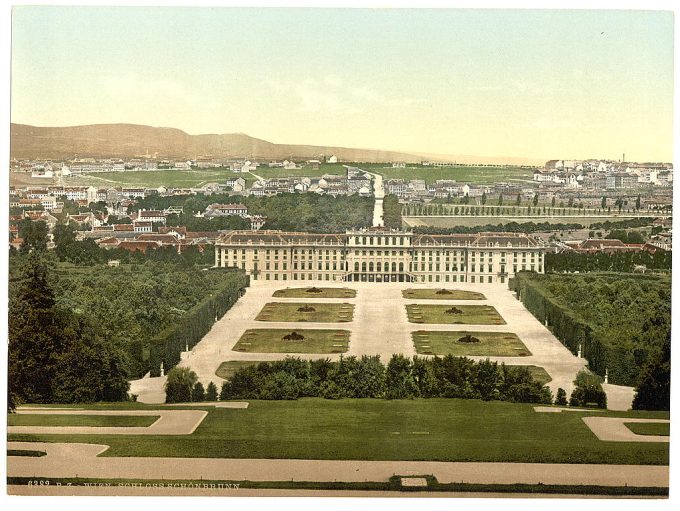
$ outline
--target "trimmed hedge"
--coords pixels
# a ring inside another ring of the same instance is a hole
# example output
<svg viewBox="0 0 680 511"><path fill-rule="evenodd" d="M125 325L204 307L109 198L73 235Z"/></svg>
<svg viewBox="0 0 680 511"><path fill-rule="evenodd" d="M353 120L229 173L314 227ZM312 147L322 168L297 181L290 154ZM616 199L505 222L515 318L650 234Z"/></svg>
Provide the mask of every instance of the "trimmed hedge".
<svg viewBox="0 0 680 511"><path fill-rule="evenodd" d="M161 361L166 372L180 362L181 353L187 345L192 348L209 332L215 322L223 316L245 292L245 288L249 286L249 276L242 272L230 272L223 287L211 293L184 314L176 323L169 326L163 330L151 340L150 345L149 365L151 376L159 376Z"/></svg>
<svg viewBox="0 0 680 511"><path fill-rule="evenodd" d="M632 276L616 274L579 275L565 276L540 275L530 272L519 272L509 283L510 288L515 291L527 309L540 321L576 356L581 344L583 357L587 360L591 371L603 377L608 368L610 384L636 385L640 366L638 358L645 358L647 353L636 353L635 346L631 347L624 342L614 343L606 338L605 327L600 324L589 323L576 312L560 301L560 297L554 295L541 283L544 279L553 277L564 278L579 278L596 279L607 285L624 278L643 283L653 281L660 281L658 277L638 275ZM637 332L630 332L631 339L637 336ZM645 346L650 352L655 346Z"/></svg>

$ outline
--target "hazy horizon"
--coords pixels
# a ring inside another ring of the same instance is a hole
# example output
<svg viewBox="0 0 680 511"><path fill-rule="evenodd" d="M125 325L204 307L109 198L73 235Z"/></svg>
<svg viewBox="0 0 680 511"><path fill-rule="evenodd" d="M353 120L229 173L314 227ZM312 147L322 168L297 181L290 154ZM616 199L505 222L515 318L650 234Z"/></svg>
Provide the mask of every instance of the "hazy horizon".
<svg viewBox="0 0 680 511"><path fill-rule="evenodd" d="M672 161L673 71L673 13L660 11L543 11L521 10L319 9L42 7L25 6L13 8L12 73L12 123L40 126L68 126L117 123L177 128L191 135L241 133L274 143L361 148L451 157L514 158L528 161L595 158L635 161Z"/></svg>

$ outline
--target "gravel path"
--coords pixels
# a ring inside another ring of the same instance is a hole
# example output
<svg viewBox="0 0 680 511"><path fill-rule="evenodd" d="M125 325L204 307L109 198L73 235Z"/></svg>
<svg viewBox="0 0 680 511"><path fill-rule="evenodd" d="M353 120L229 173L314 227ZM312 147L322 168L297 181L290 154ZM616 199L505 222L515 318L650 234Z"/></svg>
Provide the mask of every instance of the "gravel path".
<svg viewBox="0 0 680 511"><path fill-rule="evenodd" d="M261 481L338 481L347 482L386 481L394 474L405 476L412 475L433 474L440 483L464 482L469 483L538 484L668 487L668 466L501 463L461 463L410 461L353 461L262 459L174 458L104 457L97 456L108 448L103 445L8 442L8 449L25 449L46 451L47 455L39 458L23 457L8 457L8 475L15 477L32 477L38 475L43 478L73 477L90 478L238 480Z"/></svg>

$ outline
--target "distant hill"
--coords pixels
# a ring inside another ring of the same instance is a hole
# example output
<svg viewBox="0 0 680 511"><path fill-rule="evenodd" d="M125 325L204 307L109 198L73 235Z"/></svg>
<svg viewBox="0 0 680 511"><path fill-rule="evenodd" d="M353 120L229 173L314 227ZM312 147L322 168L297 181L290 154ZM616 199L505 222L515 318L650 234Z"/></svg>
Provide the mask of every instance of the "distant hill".
<svg viewBox="0 0 680 511"><path fill-rule="evenodd" d="M104 124L63 127L39 127L21 124L11 124L11 157L21 159L37 158L112 157L126 158L157 153L159 158L191 158L208 155L218 158L244 157L254 159L315 159L323 155L327 156L336 155L340 161L379 162L401 161L416 162L422 160L419 155L387 151L321 146L276 144L240 133L220 134L190 135L178 129L129 124Z"/></svg>

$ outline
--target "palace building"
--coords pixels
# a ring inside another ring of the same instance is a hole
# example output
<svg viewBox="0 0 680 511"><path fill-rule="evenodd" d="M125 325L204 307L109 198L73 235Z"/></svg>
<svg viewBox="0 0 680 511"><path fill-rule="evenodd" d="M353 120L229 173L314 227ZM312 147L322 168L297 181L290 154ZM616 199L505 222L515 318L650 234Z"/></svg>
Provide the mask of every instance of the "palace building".
<svg viewBox="0 0 680 511"><path fill-rule="evenodd" d="M437 282L504 283L518 271L526 270L544 273L544 255L547 247L540 239L521 233L490 233L435 235L415 234L411 232L381 228L370 228L338 234L321 234L274 231L231 231L219 237L215 245L215 267L237 267L246 271L254 280L364 282Z"/></svg>

